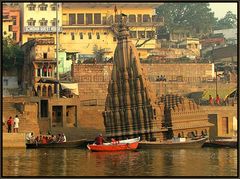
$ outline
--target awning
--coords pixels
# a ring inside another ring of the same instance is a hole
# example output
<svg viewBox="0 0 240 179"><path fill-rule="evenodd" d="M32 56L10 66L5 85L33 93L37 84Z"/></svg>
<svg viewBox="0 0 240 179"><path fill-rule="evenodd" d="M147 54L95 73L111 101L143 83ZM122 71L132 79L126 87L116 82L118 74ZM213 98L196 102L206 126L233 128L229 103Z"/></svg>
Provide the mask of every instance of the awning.
<svg viewBox="0 0 240 179"><path fill-rule="evenodd" d="M61 87L64 91L64 89L68 89L73 93L76 95L79 95L78 88L78 83L60 83L61 85Z"/></svg>

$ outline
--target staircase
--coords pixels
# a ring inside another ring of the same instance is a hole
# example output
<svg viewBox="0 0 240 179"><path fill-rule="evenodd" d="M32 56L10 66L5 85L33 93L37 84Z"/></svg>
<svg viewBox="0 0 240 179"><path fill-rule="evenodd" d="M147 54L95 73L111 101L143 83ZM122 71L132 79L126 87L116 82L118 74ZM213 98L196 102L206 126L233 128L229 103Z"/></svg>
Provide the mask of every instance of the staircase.
<svg viewBox="0 0 240 179"><path fill-rule="evenodd" d="M31 114L31 111L21 111L18 109L17 108L16 103L26 102L25 101L24 99L19 100L18 98L17 100L13 98L14 99L7 98L9 99L4 100L3 98L3 118L5 121L5 126L3 126L3 133L6 133L7 131L7 121L11 115L14 119L17 114L19 118L19 133L34 132L35 134L39 134L39 129L38 120L36 116L38 115L33 112ZM27 105L27 104L28 103L24 104Z"/></svg>

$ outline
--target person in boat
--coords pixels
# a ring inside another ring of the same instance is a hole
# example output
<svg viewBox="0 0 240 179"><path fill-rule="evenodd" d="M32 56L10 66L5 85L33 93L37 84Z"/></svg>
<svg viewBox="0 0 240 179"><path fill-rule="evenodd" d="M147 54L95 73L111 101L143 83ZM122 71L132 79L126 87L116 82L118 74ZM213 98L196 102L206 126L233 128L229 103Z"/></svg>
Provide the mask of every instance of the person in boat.
<svg viewBox="0 0 240 179"><path fill-rule="evenodd" d="M51 135L49 138L48 143L56 143L56 136L55 135Z"/></svg>
<svg viewBox="0 0 240 179"><path fill-rule="evenodd" d="M62 142L66 142L66 137L64 133L62 135Z"/></svg>
<svg viewBox="0 0 240 179"><path fill-rule="evenodd" d="M61 143L66 142L66 135L65 137L64 133L60 134L59 133L59 138L57 143Z"/></svg>
<svg viewBox="0 0 240 179"><path fill-rule="evenodd" d="M111 138L111 143L114 144L118 144L119 142L120 141L113 139L115 138Z"/></svg>
<svg viewBox="0 0 240 179"><path fill-rule="evenodd" d="M102 143L107 141L103 138L103 137L101 133L95 138L95 144L100 145L104 144Z"/></svg>
<svg viewBox="0 0 240 179"><path fill-rule="evenodd" d="M47 138L48 137L44 136L42 138L42 144L47 144Z"/></svg>
<svg viewBox="0 0 240 179"><path fill-rule="evenodd" d="M26 135L27 144L28 143L34 143L35 138L33 134L33 132L29 133Z"/></svg>

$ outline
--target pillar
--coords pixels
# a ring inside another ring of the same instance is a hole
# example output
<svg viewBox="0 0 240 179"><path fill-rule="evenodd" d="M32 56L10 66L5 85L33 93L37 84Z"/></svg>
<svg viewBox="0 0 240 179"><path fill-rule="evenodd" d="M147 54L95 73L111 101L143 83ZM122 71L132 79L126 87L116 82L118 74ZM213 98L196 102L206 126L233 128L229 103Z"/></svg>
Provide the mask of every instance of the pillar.
<svg viewBox="0 0 240 179"><path fill-rule="evenodd" d="M66 118L67 120L66 113L66 105L63 105L62 108L62 126L65 127L66 127L67 123L67 122Z"/></svg>

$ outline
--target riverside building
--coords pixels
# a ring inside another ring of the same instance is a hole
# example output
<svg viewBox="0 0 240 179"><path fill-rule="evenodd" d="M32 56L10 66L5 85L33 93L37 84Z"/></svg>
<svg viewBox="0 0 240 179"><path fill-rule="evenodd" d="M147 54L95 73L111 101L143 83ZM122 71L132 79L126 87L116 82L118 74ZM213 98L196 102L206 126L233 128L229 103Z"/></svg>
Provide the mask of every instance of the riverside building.
<svg viewBox="0 0 240 179"><path fill-rule="evenodd" d="M57 15L56 11L58 11L58 31L61 32L62 22L61 18L62 12L62 8L61 3L46 3L44 2L40 3L36 3L28 2L29 3L25 3L21 4L22 12L22 41L23 45L24 43L33 39L45 37L52 37L56 40L56 19ZM57 4L58 4L58 8L57 9Z"/></svg>
<svg viewBox="0 0 240 179"><path fill-rule="evenodd" d="M70 54L70 58L73 57L80 60L82 58L89 57L93 57L94 50L103 50L105 58L108 59L112 57L117 43L117 25L119 21L120 14L123 13L128 19L127 23L130 31L131 39L137 47L140 58L146 58L149 52L156 47L156 40L155 38L157 27L165 25L163 18L159 17L155 14L155 9L162 4L160 3L146 3L142 4L130 3L62 3L62 25L63 31L60 38L60 48L65 49L66 53Z"/></svg>

